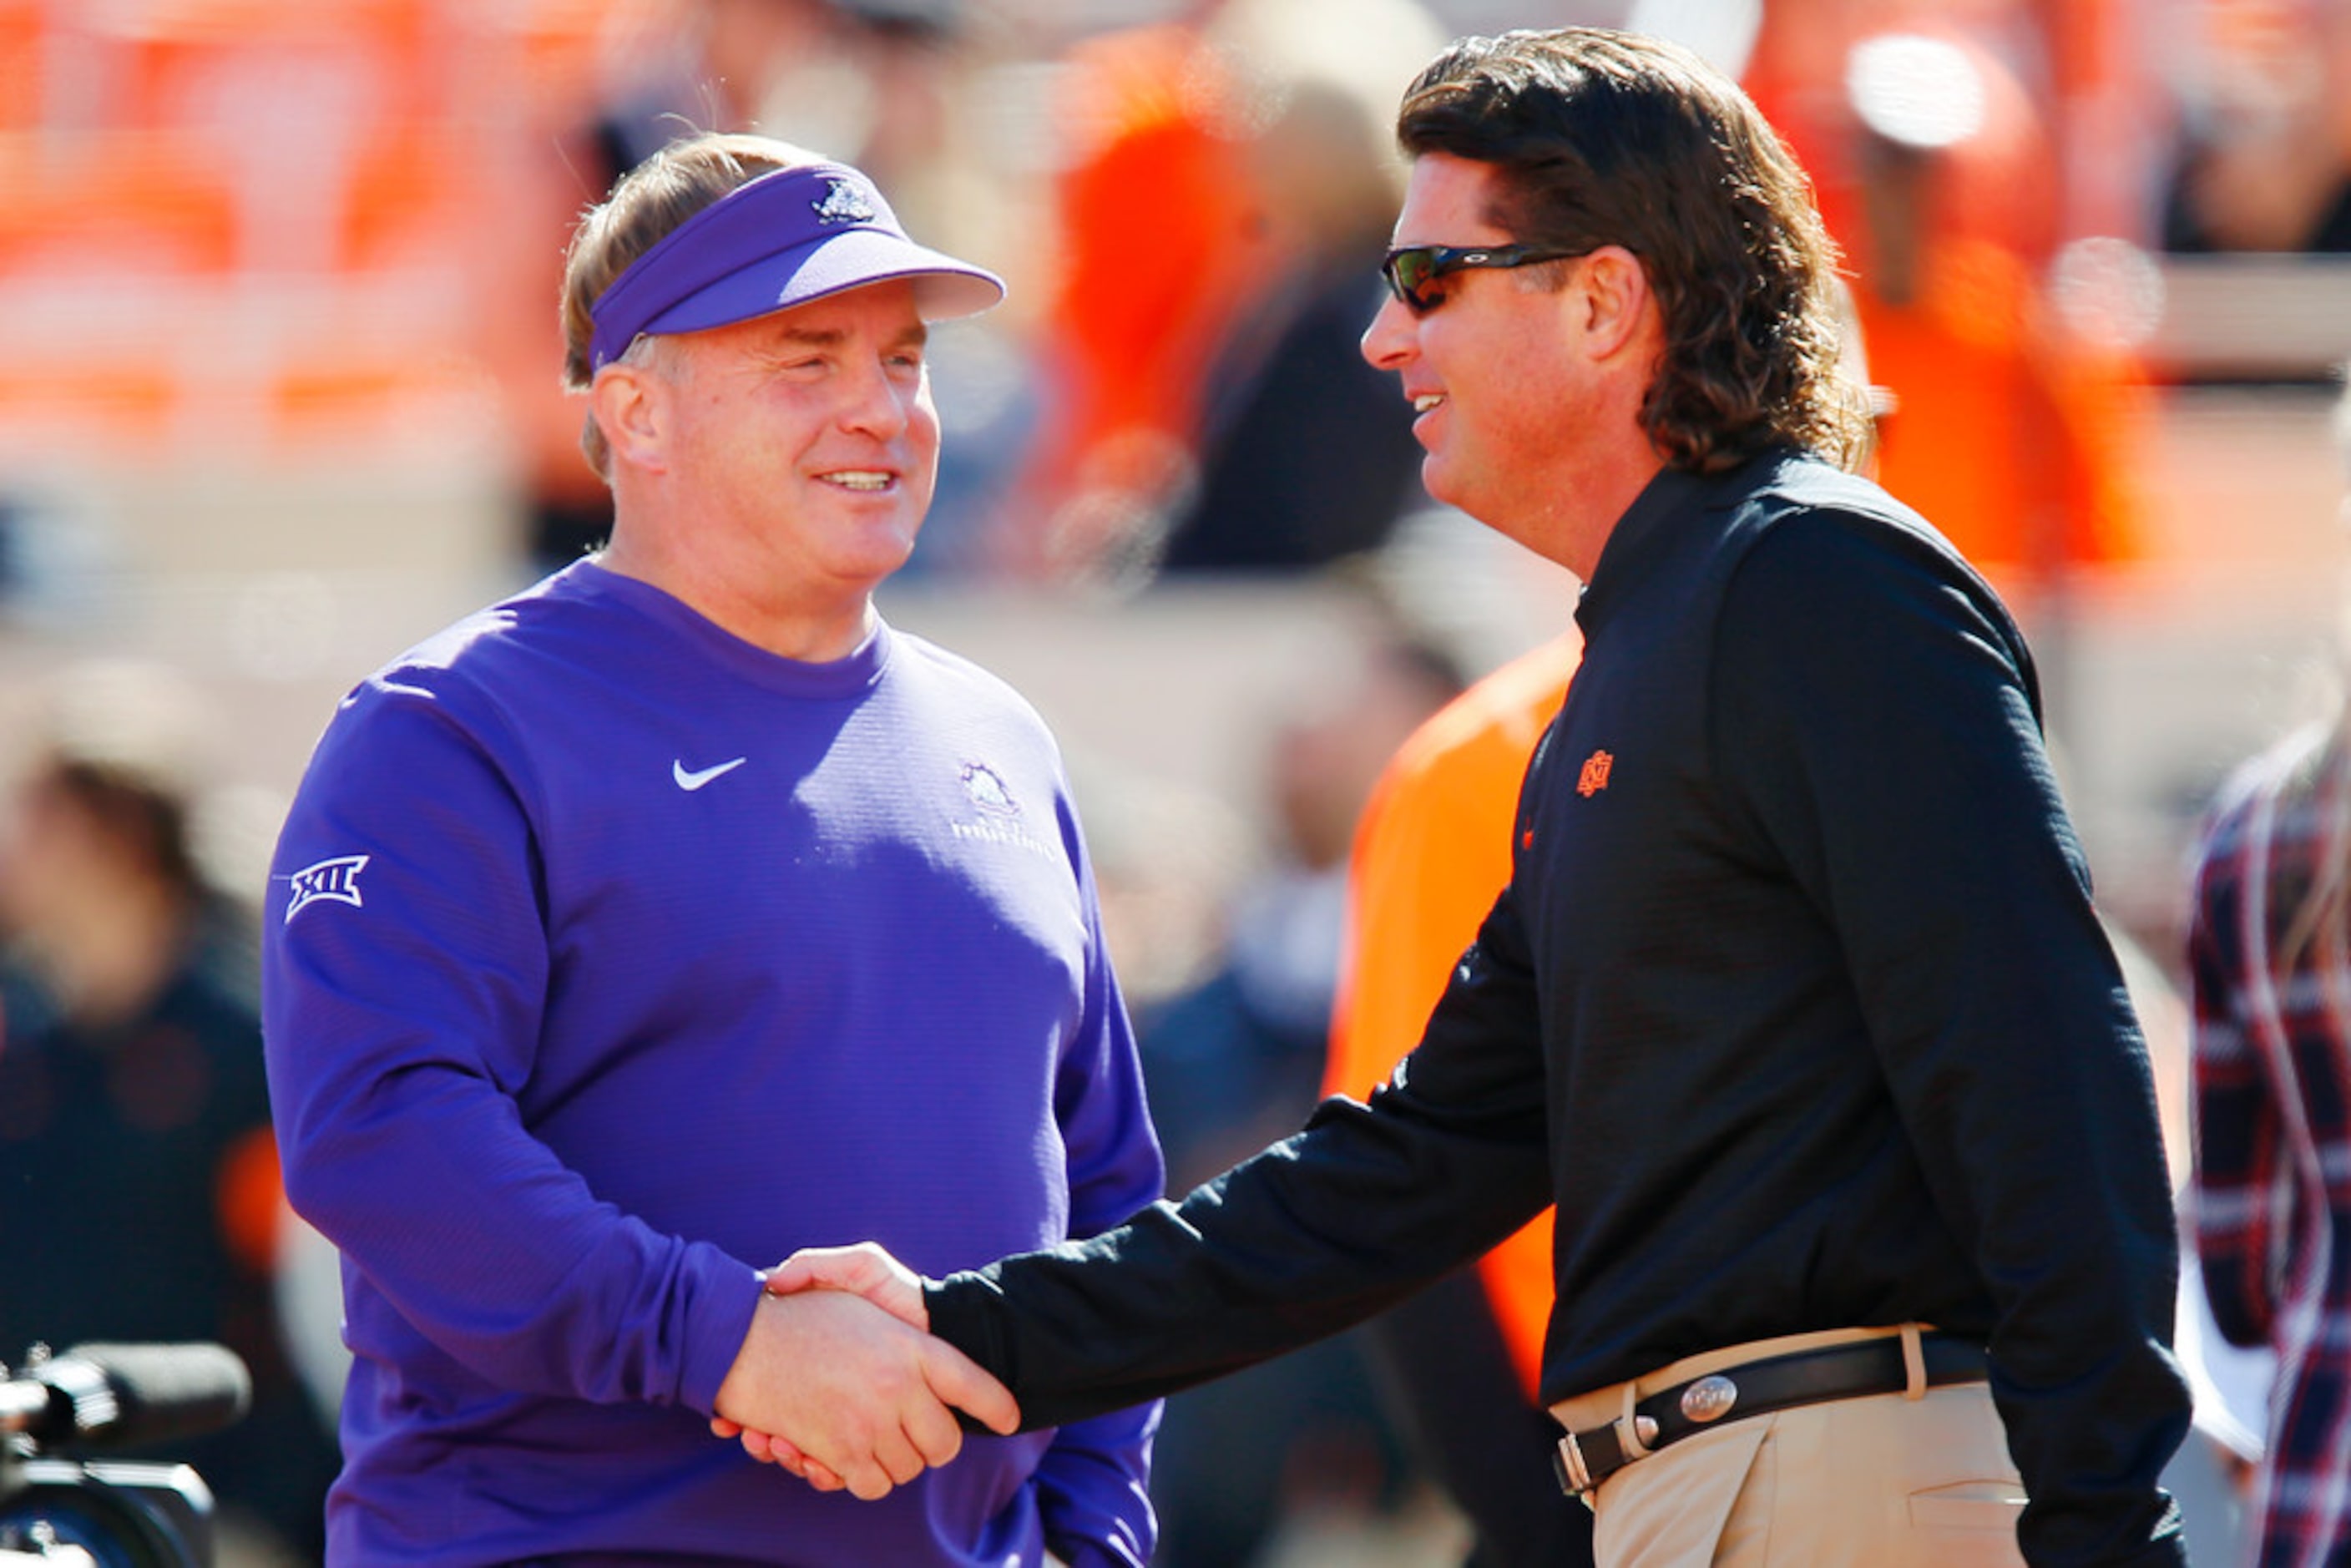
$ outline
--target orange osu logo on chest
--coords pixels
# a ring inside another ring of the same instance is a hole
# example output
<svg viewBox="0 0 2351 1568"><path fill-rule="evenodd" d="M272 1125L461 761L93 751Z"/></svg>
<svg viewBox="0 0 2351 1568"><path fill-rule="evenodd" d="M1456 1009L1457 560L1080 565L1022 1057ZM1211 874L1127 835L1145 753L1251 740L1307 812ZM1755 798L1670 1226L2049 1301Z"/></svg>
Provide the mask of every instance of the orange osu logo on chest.
<svg viewBox="0 0 2351 1568"><path fill-rule="evenodd" d="M1614 760L1613 755L1604 749L1596 750L1583 764L1577 786L1579 795L1588 798L1607 787Z"/></svg>

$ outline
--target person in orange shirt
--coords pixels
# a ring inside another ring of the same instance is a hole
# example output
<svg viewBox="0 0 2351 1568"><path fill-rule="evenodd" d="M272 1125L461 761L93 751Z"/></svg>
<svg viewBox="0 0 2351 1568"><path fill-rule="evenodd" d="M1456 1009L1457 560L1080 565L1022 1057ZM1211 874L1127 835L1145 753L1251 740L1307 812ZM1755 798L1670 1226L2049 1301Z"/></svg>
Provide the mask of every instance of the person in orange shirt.
<svg viewBox="0 0 2351 1568"><path fill-rule="evenodd" d="M1897 413L1886 430L1875 478L1895 496L1923 512L1968 559L2006 590L2030 595L2059 589L2071 571L2137 559L2146 502L2134 471L2130 435L2143 409L2141 373L2126 347L2043 283L2071 237L2062 109L2037 98L2020 68L1988 40L2041 35L2022 1L1899 0L1898 4L1792 3L1770 5L1742 84L1814 177L1822 213L1852 268L1854 298L1876 378L1890 390ZM2096 74L2095 23L2078 16L2048 23L2068 89L2085 90Z"/></svg>
<svg viewBox="0 0 2351 1568"><path fill-rule="evenodd" d="M1512 815L1530 758L1559 707L1578 660L1581 641L1570 632L1491 673L1431 717L1405 741L1381 776L1358 823L1350 866L1345 956L1335 1007L1324 1092L1364 1098L1413 1047L1452 969L1510 876ZM1566 1565L1591 1562L1593 1517L1562 1492L1543 1459L1556 1432L1534 1395L1544 1329L1553 1301L1549 1209L1464 1275L1441 1284L1366 1326L1387 1399L1431 1471L1468 1518L1478 1534L1472 1568L1517 1563Z"/></svg>
<svg viewBox="0 0 2351 1568"><path fill-rule="evenodd" d="M1207 28L1228 0L1193 0L1175 18L1091 37L1071 49L1053 105L1066 165L1055 182L1060 229L1056 286L1039 350L1051 392L1047 435L1030 457L1017 516L1026 518L1003 543L1012 570L1060 579L1120 574L1122 552L1155 531L1155 522L1186 482L1197 434L1201 379L1252 278L1270 259L1241 120L1245 94Z"/></svg>

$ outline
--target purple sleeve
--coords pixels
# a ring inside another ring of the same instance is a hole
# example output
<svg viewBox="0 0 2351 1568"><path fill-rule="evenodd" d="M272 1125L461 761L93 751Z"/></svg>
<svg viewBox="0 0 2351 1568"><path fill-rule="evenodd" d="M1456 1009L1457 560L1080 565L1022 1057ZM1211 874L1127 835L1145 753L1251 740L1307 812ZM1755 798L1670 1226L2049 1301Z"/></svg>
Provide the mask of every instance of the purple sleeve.
<svg viewBox="0 0 2351 1568"><path fill-rule="evenodd" d="M1147 1113L1138 1056L1126 1010L1104 950L1092 873L1080 844L1077 849L1086 905L1089 955L1084 1017L1063 1056L1056 1083L1056 1113L1067 1152L1072 1237L1087 1237L1114 1227L1162 1195L1165 1175L1161 1155ZM1049 1545L1073 1568L1143 1568L1151 1559L1157 1529L1147 1490L1151 1447L1162 1408L1154 1401L1059 1428L1038 1468L1039 1501Z"/></svg>
<svg viewBox="0 0 2351 1568"><path fill-rule="evenodd" d="M349 702L319 747L282 834L265 916L265 1017L270 1084L288 1196L409 1328L499 1388L609 1402L681 1404L707 1412L746 1333L760 1291L754 1270L713 1247L659 1233L601 1200L526 1127L517 1098L538 1049L549 967L525 779L516 779L481 738L494 726L454 718L444 699L414 688L376 685ZM350 1333L362 1354L371 1328L355 1310Z"/></svg>

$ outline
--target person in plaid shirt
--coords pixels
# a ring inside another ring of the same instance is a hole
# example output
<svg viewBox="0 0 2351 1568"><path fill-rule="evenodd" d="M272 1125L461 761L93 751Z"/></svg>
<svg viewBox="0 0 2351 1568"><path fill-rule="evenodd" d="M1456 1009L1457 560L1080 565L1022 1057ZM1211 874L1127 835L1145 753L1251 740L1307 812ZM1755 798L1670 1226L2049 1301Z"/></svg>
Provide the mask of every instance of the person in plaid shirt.
<svg viewBox="0 0 2351 1568"><path fill-rule="evenodd" d="M2232 1343L2273 1345L2278 1357L2266 1456L2253 1507L2262 1522L2257 1563L2263 1568L2351 1566L2351 1251L2334 1243L2351 1223L2351 708L2330 726L2305 731L2248 765L2224 790L2201 849L2189 948L2194 992L2195 1231L2208 1292L2218 1325ZM2336 429L2346 460L2351 460L2351 396L2337 406Z"/></svg>

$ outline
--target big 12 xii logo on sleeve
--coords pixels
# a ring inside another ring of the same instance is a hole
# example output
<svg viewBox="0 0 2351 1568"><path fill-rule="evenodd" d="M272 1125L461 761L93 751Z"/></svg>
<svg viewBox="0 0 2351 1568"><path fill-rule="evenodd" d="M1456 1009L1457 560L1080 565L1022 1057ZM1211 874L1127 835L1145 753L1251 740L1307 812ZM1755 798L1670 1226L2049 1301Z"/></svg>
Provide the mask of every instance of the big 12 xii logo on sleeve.
<svg viewBox="0 0 2351 1568"><path fill-rule="evenodd" d="M328 858L290 874L291 893L284 919L289 925L297 914L313 904L323 901L341 903L356 907L363 906L358 878L371 858L364 853Z"/></svg>

